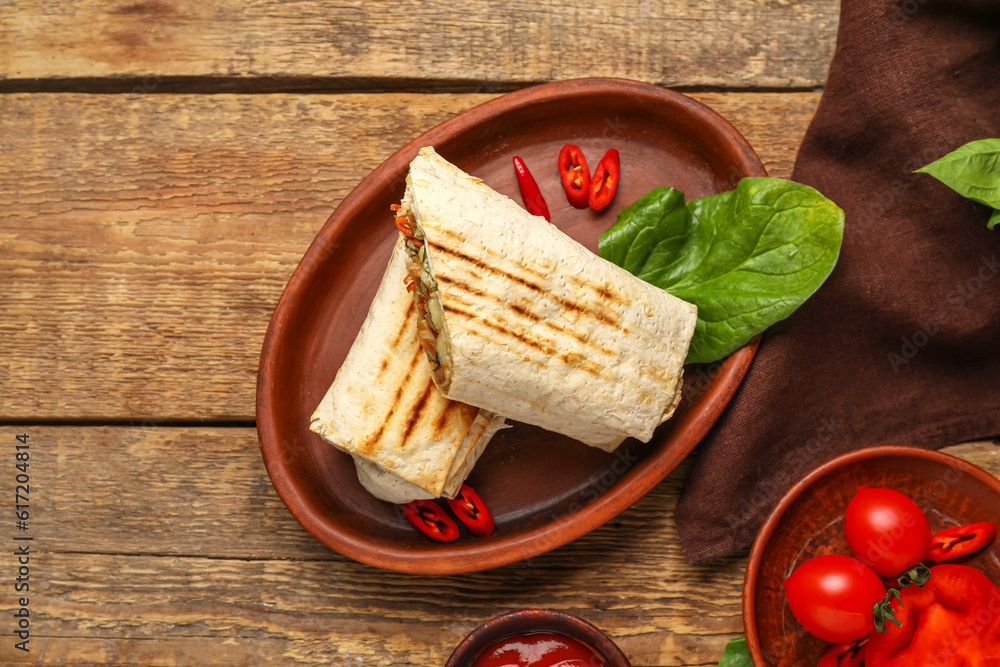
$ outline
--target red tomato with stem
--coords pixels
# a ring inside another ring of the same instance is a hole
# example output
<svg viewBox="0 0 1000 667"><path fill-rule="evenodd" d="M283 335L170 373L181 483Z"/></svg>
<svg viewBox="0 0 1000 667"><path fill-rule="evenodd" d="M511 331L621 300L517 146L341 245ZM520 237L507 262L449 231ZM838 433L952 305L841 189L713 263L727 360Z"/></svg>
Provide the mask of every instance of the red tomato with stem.
<svg viewBox="0 0 1000 667"><path fill-rule="evenodd" d="M886 589L878 575L866 565L857 559L842 555L826 555L813 558L800 565L784 582L787 600L792 613L805 629L818 638L834 643L850 642L860 639L874 630L873 607L886 596Z"/></svg>
<svg viewBox="0 0 1000 667"><path fill-rule="evenodd" d="M855 556L883 577L893 577L905 571L922 560L931 537L930 527L925 514L915 502L904 494L890 489L860 487L846 509L845 528L848 545Z"/></svg>

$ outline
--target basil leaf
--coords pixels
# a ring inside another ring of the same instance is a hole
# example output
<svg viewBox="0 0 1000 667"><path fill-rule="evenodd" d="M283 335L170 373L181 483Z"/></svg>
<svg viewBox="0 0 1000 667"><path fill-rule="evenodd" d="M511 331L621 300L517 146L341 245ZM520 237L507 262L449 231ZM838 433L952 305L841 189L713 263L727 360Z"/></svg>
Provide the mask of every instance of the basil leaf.
<svg viewBox="0 0 1000 667"><path fill-rule="evenodd" d="M684 206L684 194L672 188L661 187L652 191L619 213L618 222L625 225L618 233L633 240L629 244L615 244L607 248L607 256L602 245L599 251L602 257L635 274L648 263L650 254L655 251L673 257L686 241L690 220ZM604 234L600 238L603 244Z"/></svg>
<svg viewBox="0 0 1000 667"><path fill-rule="evenodd" d="M619 213L617 222L599 238L599 254L643 279L698 307L698 321L686 362L707 363L725 357L772 324L790 315L825 281L837 261L843 233L844 214L836 205L808 186L777 178L743 178L735 190L684 203L681 192L671 188L657 188Z"/></svg>
<svg viewBox="0 0 1000 667"><path fill-rule="evenodd" d="M986 205L994 209L1000 209L1000 138L989 138L968 143L922 168L916 170L917 173L928 173L965 197ZM990 221L990 229L998 223L995 215Z"/></svg>
<svg viewBox="0 0 1000 667"><path fill-rule="evenodd" d="M729 640L719 663L717 667L753 667L753 663L747 647L747 643L745 637L740 637Z"/></svg>

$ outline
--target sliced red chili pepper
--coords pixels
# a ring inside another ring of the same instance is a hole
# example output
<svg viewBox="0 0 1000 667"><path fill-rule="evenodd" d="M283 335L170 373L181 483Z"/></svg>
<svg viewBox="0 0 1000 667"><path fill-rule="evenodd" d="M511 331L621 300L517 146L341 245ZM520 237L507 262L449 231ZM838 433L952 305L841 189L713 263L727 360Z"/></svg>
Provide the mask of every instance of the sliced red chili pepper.
<svg viewBox="0 0 1000 667"><path fill-rule="evenodd" d="M926 557L938 562L945 561L970 554L986 546L995 539L997 532L996 526L988 521L946 529L932 536L926 553Z"/></svg>
<svg viewBox="0 0 1000 667"><path fill-rule="evenodd" d="M489 510L474 490L467 485L463 484L459 492L454 499L448 499L449 505L459 519L476 535L485 536L491 534L494 529L494 520Z"/></svg>
<svg viewBox="0 0 1000 667"><path fill-rule="evenodd" d="M595 169L590 185L588 202L591 208L599 210L605 207L615 195L619 181L620 167L619 153L617 149L611 149L603 157Z"/></svg>
<svg viewBox="0 0 1000 667"><path fill-rule="evenodd" d="M429 500L414 500L401 506L403 513L407 520L419 530L433 539L446 542L456 539L459 534L457 525L444 511L442 507Z"/></svg>
<svg viewBox="0 0 1000 667"><path fill-rule="evenodd" d="M865 649L869 640L869 635L853 642L840 643L832 645L823 655L818 663L818 667L856 667L861 664L864 660Z"/></svg>
<svg viewBox="0 0 1000 667"><path fill-rule="evenodd" d="M558 159L558 168L562 184L570 204L576 208L581 209L588 207L588 196L591 179L589 168L583 153L578 147L572 144L567 144L561 149Z"/></svg>
<svg viewBox="0 0 1000 667"><path fill-rule="evenodd" d="M549 210L537 184L523 160L519 156L514 156L513 160L522 199L526 209L529 213L543 217L548 221L551 221Z"/></svg>

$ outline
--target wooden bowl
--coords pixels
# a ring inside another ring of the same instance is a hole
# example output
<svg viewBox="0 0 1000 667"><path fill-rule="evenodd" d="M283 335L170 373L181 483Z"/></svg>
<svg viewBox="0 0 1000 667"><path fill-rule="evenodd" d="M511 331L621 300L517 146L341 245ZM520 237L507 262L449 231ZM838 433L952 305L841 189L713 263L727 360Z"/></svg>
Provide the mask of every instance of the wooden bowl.
<svg viewBox="0 0 1000 667"><path fill-rule="evenodd" d="M487 569L539 555L587 533L617 515L651 489L685 457L715 422L741 381L756 351L756 339L719 364L686 368L682 404L647 444L629 439L613 455L539 428L519 424L496 435L468 480L496 516L496 531L486 539L464 534L453 543L435 543L408 525L396 506L377 500L359 485L351 459L308 430L310 416L334 378L360 328L388 262L397 233L389 207L401 199L409 163L421 146L433 145L442 156L520 202L511 158L517 154L527 162L548 202L554 224L596 253L599 234L614 224L616 212L657 186L670 185L695 198L734 188L742 176L765 175L763 165L743 137L725 119L694 99L653 85L614 79L584 79L543 85L502 96L453 117L409 143L372 171L334 211L294 272L272 316L262 348L257 389L257 425L262 454L275 489L296 519L326 545L355 560L382 568L425 574L455 574ZM621 179L615 200L601 212L571 208L559 182L555 161L564 143L577 143L593 165L612 146L621 152Z"/></svg>
<svg viewBox="0 0 1000 667"><path fill-rule="evenodd" d="M446 663L444 667L469 667L484 649L498 641L515 636L534 633L556 633L581 641L594 650L603 660L608 667L630 667L631 663L614 642L595 626L580 618L564 612L534 609L528 609L509 612L490 619L467 636L456 648Z"/></svg>
<svg viewBox="0 0 1000 667"><path fill-rule="evenodd" d="M786 602L782 584L797 566L812 557L828 554L851 555L844 532L844 512L859 486L894 489L912 498L926 513L933 534L948 527L984 521L995 521L1000 514L1000 480L975 465L948 454L919 448L891 446L861 449L832 459L810 472L786 493L771 513L757 535L750 554L743 589L743 617L748 646L756 667L815 665L829 644L808 634L794 618ZM960 562L981 569L996 583L1000 583L1000 540Z"/></svg>

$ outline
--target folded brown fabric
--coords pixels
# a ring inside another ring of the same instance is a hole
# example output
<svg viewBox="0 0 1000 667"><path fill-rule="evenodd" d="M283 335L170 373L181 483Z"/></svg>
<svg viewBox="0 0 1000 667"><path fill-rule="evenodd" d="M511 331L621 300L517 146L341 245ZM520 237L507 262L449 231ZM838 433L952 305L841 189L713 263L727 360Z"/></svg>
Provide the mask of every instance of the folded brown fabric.
<svg viewBox="0 0 1000 667"><path fill-rule="evenodd" d="M676 511L677 526L690 561L701 562L733 553L749 545L774 504L798 478L824 461L855 448L893 444L936 448L1000 434L1000 232L986 229L990 209L967 200L929 176L911 172L972 140L1000 136L1000 4L992 0L843 0L837 47L822 100L799 153L793 179L817 188L846 211L846 229L840 262L826 284L796 314L769 330L749 373L729 409L698 450L697 461Z"/></svg>

